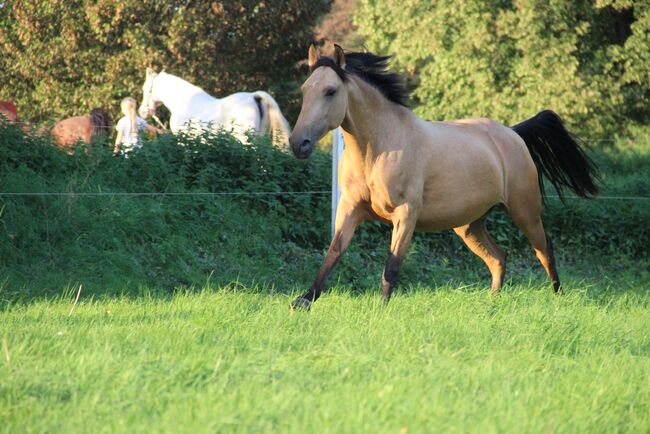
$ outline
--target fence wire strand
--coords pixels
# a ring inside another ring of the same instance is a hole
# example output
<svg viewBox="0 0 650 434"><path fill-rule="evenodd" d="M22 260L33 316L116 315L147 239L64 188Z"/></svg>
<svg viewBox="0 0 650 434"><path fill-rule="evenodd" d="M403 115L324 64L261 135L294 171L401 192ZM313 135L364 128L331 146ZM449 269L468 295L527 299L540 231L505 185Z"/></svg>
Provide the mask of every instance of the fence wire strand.
<svg viewBox="0 0 650 434"><path fill-rule="evenodd" d="M267 195L271 196L298 195L320 195L331 194L331 191L324 191L271 191L249 192L0 192L0 196L10 197L13 196L48 196L71 197L104 197L119 196L123 197L182 196L262 196ZM621 201L646 201L650 200L650 196L638 196L599 196L591 198L592 200ZM647 144L627 139L601 139L583 140L588 143L609 142L633 142L639 144ZM24 121L8 122L17 125L28 125L34 127L34 124ZM113 129L115 125L103 125L94 127L98 128ZM547 195L543 198L550 199L560 199L559 195ZM564 199L582 199L581 197L575 196L564 196ZM45 128L51 128L48 124Z"/></svg>
<svg viewBox="0 0 650 434"><path fill-rule="evenodd" d="M0 197L31 196L82 197L137 197L196 196L253 196L314 195L330 195L331 191L322 190L320 191L268 191L246 192L0 192ZM650 196L597 196L586 200L599 200L624 201L628 200L641 201L646 201L650 200ZM553 199L560 199L559 195L546 195L542 198ZM564 196L564 199L585 199L578 196Z"/></svg>

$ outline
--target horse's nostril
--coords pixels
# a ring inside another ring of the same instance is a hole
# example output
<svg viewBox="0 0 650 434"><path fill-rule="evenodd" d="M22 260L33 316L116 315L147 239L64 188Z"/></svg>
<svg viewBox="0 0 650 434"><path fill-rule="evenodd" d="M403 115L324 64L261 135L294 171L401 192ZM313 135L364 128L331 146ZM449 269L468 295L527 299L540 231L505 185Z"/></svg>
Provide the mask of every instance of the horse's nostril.
<svg viewBox="0 0 650 434"><path fill-rule="evenodd" d="M304 139L300 146L300 152L305 152L309 150L311 146L311 140L309 139Z"/></svg>

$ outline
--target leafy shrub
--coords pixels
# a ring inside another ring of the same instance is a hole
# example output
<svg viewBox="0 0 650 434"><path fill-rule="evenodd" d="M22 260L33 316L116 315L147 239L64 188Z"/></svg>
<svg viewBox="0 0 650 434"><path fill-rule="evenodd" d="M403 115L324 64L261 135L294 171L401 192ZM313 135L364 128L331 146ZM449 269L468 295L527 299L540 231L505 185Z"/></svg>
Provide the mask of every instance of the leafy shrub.
<svg viewBox="0 0 650 434"><path fill-rule="evenodd" d="M45 287L58 292L62 286L82 282L86 292L114 292L135 291L142 285L166 289L203 282L208 278L221 284L236 281L268 283L279 289L307 285L315 274L330 236L330 194L290 195L203 195L207 193L330 191L330 156L318 151L304 162L272 146L267 138L252 137L245 146L225 132L197 136L163 135L149 141L127 158L113 156L106 142L80 146L73 155L67 155L50 144L47 138L28 137L12 125L0 125L0 192L174 193L178 195L131 196L127 195L84 196L0 195L0 271L7 282L0 285L0 298L13 299L29 294L33 286L41 297ZM569 200L565 206L551 199L543 212L545 226L561 259L606 264L624 259L648 263L650 202ZM417 234L404 269L404 277L425 278L427 272L484 267L451 231L432 234ZM343 280L361 288L377 285L391 233L389 226L369 221L361 227L338 270ZM596 154L605 178L605 189L628 195L627 186L639 187L641 194L650 194L650 153L622 151ZM495 210L488 221L490 231L512 259L523 258L529 267L537 266L529 245L502 210Z"/></svg>

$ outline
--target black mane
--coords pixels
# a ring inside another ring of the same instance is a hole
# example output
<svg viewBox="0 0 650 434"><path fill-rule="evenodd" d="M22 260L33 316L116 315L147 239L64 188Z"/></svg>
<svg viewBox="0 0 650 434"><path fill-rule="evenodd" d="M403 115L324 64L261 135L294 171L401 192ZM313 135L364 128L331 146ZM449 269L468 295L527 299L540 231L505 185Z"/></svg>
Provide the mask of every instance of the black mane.
<svg viewBox="0 0 650 434"><path fill-rule="evenodd" d="M345 54L346 65L345 70L354 74L375 87L388 99L400 105L407 107L408 94L402 78L398 73L387 71L388 63L391 56L381 56L368 52L350 52Z"/></svg>
<svg viewBox="0 0 650 434"><path fill-rule="evenodd" d="M388 61L392 56L380 56L370 52L346 52L345 57L346 66L344 70L339 67L330 57L321 57L311 68L312 71L321 66L326 66L332 68L344 82L347 78L346 73L353 74L375 87L389 100L405 107L409 107L407 103L409 95L402 78L398 73L388 71Z"/></svg>

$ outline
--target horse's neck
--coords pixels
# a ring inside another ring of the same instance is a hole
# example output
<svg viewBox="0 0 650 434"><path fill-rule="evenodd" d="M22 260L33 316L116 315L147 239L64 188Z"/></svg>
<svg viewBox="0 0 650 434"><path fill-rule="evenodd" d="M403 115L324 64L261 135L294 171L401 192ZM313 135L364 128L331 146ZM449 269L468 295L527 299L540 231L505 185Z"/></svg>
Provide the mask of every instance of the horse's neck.
<svg viewBox="0 0 650 434"><path fill-rule="evenodd" d="M180 78L173 75L161 72L156 79L157 95L159 100L174 114L182 114L195 106L219 101L200 88Z"/></svg>
<svg viewBox="0 0 650 434"><path fill-rule="evenodd" d="M404 119L406 109L389 101L375 88L357 77L351 76L348 86L348 108L343 122L341 126L346 133L346 152L349 150L363 161L370 161L383 152L394 149L395 145L396 128L404 128Z"/></svg>

